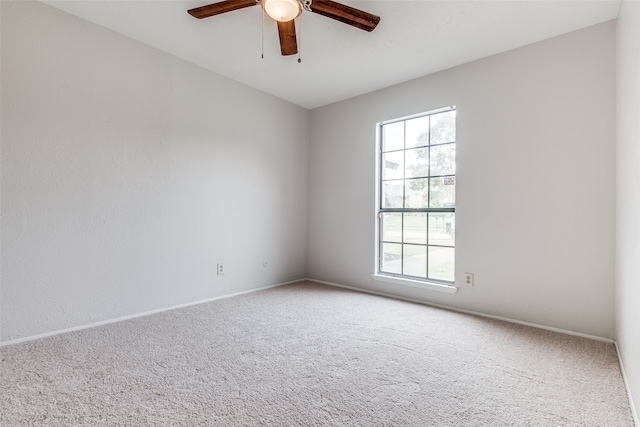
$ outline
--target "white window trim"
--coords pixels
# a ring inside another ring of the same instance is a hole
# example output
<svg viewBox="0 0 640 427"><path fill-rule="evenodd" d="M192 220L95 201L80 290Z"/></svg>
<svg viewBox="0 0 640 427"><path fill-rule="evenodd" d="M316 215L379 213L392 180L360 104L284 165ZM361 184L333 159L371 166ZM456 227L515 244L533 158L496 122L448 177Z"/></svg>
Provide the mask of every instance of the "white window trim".
<svg viewBox="0 0 640 427"><path fill-rule="evenodd" d="M400 119L396 119L389 121L382 121L376 124L376 147L375 160L376 164L375 173L375 219L375 231L374 236L375 240L374 253L374 263L376 273L371 274L371 278L376 281L411 287L452 294L457 293L458 288L455 284L445 284L436 282L417 280L412 280L408 278L378 273L379 265L378 255L379 233L379 223L380 219L377 213L379 211L380 177L380 168L378 167L380 160L380 133L378 130L381 125L399 120L405 120L424 115L424 112L419 114L408 116ZM450 106L430 111L429 114L435 114L457 108Z"/></svg>
<svg viewBox="0 0 640 427"><path fill-rule="evenodd" d="M372 274L371 276L373 280L382 282L391 283L397 285L401 285L435 291L443 292L452 294L457 292L458 288L453 285L436 283L436 282L421 281L381 274Z"/></svg>

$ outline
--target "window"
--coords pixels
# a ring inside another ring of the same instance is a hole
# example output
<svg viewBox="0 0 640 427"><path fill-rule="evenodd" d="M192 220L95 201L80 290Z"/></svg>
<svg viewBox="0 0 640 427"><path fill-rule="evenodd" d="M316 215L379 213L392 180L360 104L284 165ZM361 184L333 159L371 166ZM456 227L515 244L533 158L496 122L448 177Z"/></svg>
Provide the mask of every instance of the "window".
<svg viewBox="0 0 640 427"><path fill-rule="evenodd" d="M388 276L449 285L453 285L455 280L455 203L456 111L454 106L445 109L379 124L378 237L378 274Z"/></svg>

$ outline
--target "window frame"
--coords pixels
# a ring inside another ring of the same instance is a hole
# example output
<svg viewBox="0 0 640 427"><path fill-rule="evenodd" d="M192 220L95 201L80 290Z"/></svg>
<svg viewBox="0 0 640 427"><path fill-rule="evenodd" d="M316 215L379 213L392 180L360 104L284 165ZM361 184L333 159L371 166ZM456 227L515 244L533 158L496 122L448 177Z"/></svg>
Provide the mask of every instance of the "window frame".
<svg viewBox="0 0 640 427"><path fill-rule="evenodd" d="M454 141L447 142L440 144L430 144L424 145L431 151L432 147L454 144L457 154L457 110L456 105L450 106L382 122L376 123L376 145L375 226L375 273L371 275L374 280L452 293L457 291L455 279L455 261L454 261L453 281L439 279L428 276L428 269L425 277L416 276L400 273L386 272L382 270L383 242L383 225L382 216L386 213L423 213L428 217L430 213L453 213L455 218L456 206L432 208L427 207L415 208L383 208L384 173L383 157L385 153L397 151L406 155L406 151L414 148L404 145L402 149L383 152L383 138L384 126L391 124L434 115L451 111L456 111L456 137ZM427 239L425 244L417 244L425 247L428 259L429 248L438 246L429 243L429 230L427 221ZM452 176L456 179L457 169L453 174L431 175L430 169L426 179L437 177ZM407 177L403 173L402 184L406 185ZM453 247L455 260L456 246L455 240L452 246L446 247ZM404 236L398 244L405 246ZM403 207L405 202L403 197ZM455 180L454 185L458 184Z"/></svg>

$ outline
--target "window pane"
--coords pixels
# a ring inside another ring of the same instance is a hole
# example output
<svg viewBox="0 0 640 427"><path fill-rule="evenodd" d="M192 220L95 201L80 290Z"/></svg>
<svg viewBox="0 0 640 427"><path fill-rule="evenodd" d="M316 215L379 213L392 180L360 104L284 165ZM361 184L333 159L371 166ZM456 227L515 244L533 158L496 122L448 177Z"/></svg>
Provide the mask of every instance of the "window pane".
<svg viewBox="0 0 640 427"><path fill-rule="evenodd" d="M430 140L431 145L452 142L456 141L456 130L455 123L456 111L455 110L447 112L431 115Z"/></svg>
<svg viewBox="0 0 640 427"><path fill-rule="evenodd" d="M404 148L404 122L397 122L389 124L383 126L383 145L382 150L385 151L399 150Z"/></svg>
<svg viewBox="0 0 640 427"><path fill-rule="evenodd" d="M428 277L432 279L448 281L454 282L455 278L455 249L453 248L429 247L428 255L429 255Z"/></svg>
<svg viewBox="0 0 640 427"><path fill-rule="evenodd" d="M405 180L405 208L426 208L428 204L428 179L423 178L421 179L413 179Z"/></svg>
<svg viewBox="0 0 640 427"><path fill-rule="evenodd" d="M429 176L429 148L422 148L406 150L406 167L405 176L406 178L419 177L425 177Z"/></svg>
<svg viewBox="0 0 640 427"><path fill-rule="evenodd" d="M409 245L403 245L403 274L413 276L427 278L427 246Z"/></svg>
<svg viewBox="0 0 640 427"><path fill-rule="evenodd" d="M403 234L403 239L404 243L412 243L426 245L427 243L427 213L404 213Z"/></svg>
<svg viewBox="0 0 640 427"><path fill-rule="evenodd" d="M430 154L430 172L431 176L446 175L451 175L455 174L455 158L456 154L455 149L455 144L448 144L431 147Z"/></svg>
<svg viewBox="0 0 640 427"><path fill-rule="evenodd" d="M434 245L455 246L455 213L429 213L429 244Z"/></svg>
<svg viewBox="0 0 640 427"><path fill-rule="evenodd" d="M403 179L404 167L404 154L403 150L398 152L386 153L382 155L382 180L397 179Z"/></svg>
<svg viewBox="0 0 640 427"><path fill-rule="evenodd" d="M409 148L421 146L425 146L429 144L429 116L424 116L415 119L407 120L406 123L406 148Z"/></svg>
<svg viewBox="0 0 640 427"><path fill-rule="evenodd" d="M384 272L397 274L401 274L402 265L401 264L402 248L402 244L388 243L383 243L382 245L381 264L380 269Z"/></svg>
<svg viewBox="0 0 640 427"><path fill-rule="evenodd" d="M397 180L395 181L387 181L383 182L382 195L382 208L403 208L403 200L404 180Z"/></svg>
<svg viewBox="0 0 640 427"><path fill-rule="evenodd" d="M402 242L402 213L383 213L382 216L382 240L388 242Z"/></svg>
<svg viewBox="0 0 640 427"><path fill-rule="evenodd" d="M439 178L430 178L429 207L434 208L451 207L455 207L455 180L450 177L443 177Z"/></svg>

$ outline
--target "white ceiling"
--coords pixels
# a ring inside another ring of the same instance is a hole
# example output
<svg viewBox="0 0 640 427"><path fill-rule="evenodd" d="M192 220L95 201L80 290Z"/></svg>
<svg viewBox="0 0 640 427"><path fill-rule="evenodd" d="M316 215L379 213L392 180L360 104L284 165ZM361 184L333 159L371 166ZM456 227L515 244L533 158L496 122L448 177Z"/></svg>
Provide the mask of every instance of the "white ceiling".
<svg viewBox="0 0 640 427"><path fill-rule="evenodd" d="M261 7L251 7L200 20L187 15L187 9L212 3L217 0L72 0L42 0L47 4L113 30L213 71L309 109L355 96L568 32L616 18L620 0L587 1L527 0L471 1L344 0L340 2L380 16L381 20L377 28L369 33L313 13L305 12L296 20L302 62L298 63L298 55L286 57L280 55L277 30L274 22L266 18L264 28L264 59L261 59L262 21Z"/></svg>

